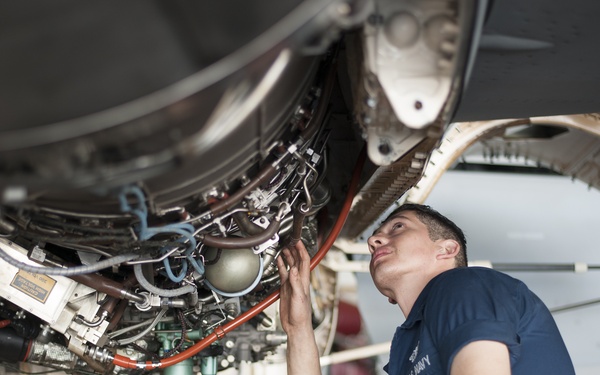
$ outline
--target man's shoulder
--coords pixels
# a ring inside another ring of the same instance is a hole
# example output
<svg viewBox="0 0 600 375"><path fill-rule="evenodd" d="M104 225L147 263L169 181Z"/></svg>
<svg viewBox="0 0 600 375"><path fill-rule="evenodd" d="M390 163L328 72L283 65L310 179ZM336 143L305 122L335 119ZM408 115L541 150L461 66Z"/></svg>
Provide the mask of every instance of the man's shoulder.
<svg viewBox="0 0 600 375"><path fill-rule="evenodd" d="M449 270L439 275L431 281L423 291L418 304L422 310L423 319L431 324L437 322L441 326L447 323L446 318L451 317L456 322L466 322L476 320L489 320L501 310L504 315L508 314L512 316L515 311L519 310L520 302L524 283L507 275L489 268L470 267ZM440 321L440 317L444 318Z"/></svg>
<svg viewBox="0 0 600 375"><path fill-rule="evenodd" d="M502 272L489 268L475 266L477 267L462 267L451 269L442 273L432 280L434 282L438 284L446 284L451 281L454 282L463 282L482 281L484 282L489 280L494 282L517 283L521 283L520 281Z"/></svg>
<svg viewBox="0 0 600 375"><path fill-rule="evenodd" d="M470 295L474 298L481 293L500 292L500 294L513 294L524 285L521 281L503 273L489 268L481 267L462 267L449 270L442 273L430 281L426 288L429 299L452 299L466 294Z"/></svg>

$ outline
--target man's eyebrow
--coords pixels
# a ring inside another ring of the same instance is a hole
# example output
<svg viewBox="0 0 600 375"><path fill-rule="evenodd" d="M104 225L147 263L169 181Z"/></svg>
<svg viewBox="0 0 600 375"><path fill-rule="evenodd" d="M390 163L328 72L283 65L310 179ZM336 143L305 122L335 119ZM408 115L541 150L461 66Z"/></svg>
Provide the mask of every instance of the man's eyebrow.
<svg viewBox="0 0 600 375"><path fill-rule="evenodd" d="M398 214L392 216L388 218L373 232L371 236L378 234L380 232L381 232L382 227L389 223L390 222L395 219L403 219L411 221L409 220L411 219L402 213L398 213Z"/></svg>

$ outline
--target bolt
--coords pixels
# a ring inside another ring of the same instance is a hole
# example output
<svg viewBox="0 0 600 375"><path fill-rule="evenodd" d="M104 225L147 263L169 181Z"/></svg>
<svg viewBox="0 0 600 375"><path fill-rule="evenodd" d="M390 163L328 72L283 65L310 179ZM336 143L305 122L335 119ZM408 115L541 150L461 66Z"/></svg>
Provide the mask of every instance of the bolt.
<svg viewBox="0 0 600 375"><path fill-rule="evenodd" d="M391 151L391 149L388 143L381 143L378 148L379 152L383 155L388 155Z"/></svg>
<svg viewBox="0 0 600 375"><path fill-rule="evenodd" d="M237 316L238 312L237 306L233 303L226 303L224 307L225 309L230 315Z"/></svg>
<svg viewBox="0 0 600 375"><path fill-rule="evenodd" d="M376 104L377 106L377 101L376 99L372 97L368 97L365 101L366 105L370 108L375 108Z"/></svg>

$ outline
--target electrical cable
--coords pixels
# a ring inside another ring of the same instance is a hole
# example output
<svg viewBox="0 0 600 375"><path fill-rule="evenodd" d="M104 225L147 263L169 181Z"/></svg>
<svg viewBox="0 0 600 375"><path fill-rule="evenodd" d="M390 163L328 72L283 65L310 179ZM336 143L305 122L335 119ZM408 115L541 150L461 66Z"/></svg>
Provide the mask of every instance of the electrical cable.
<svg viewBox="0 0 600 375"><path fill-rule="evenodd" d="M114 338L126 333L146 326L152 324L152 323L155 319L156 318L151 318L139 323L108 333L107 335L110 339L114 339ZM163 322L169 322L175 320L171 317L168 317L161 320Z"/></svg>
<svg viewBox="0 0 600 375"><path fill-rule="evenodd" d="M189 293L193 292L197 289L192 285L186 285L182 287L175 289L165 289L159 288L153 285L145 278L143 274L142 267L139 263L133 266L134 270L134 273L141 287L150 292L156 295L167 298L180 296Z"/></svg>
<svg viewBox="0 0 600 375"><path fill-rule="evenodd" d="M165 350L163 357L164 356L168 356L170 353L179 351L183 345L184 342L187 338L187 333L186 320L185 320L183 312L181 310L177 310L177 313L181 327L181 335L178 344L171 349L169 350Z"/></svg>
<svg viewBox="0 0 600 375"><path fill-rule="evenodd" d="M198 263L194 257L192 252L191 254L187 255L187 259L192 266L200 275L204 275L205 269L205 267L203 263Z"/></svg>
<svg viewBox="0 0 600 375"><path fill-rule="evenodd" d="M167 311L167 308L162 308L157 315L153 320L144 330L137 334L128 338L123 339L116 341L120 345L126 345L134 342L141 338L150 332L160 321Z"/></svg>
<svg viewBox="0 0 600 375"><path fill-rule="evenodd" d="M165 270L170 280L176 283L178 283L182 281L185 277L187 273L188 267L187 262L183 261L181 264L181 270L179 274L180 275L175 276L171 268L170 262L168 257L163 260L163 265L165 266Z"/></svg>
<svg viewBox="0 0 600 375"><path fill-rule="evenodd" d="M138 362L122 355L116 354L113 359L113 364L124 368L135 369L150 369L167 367L183 361L191 357L205 349L215 341L221 339L223 336L247 322L279 299L279 289L269 295L262 301L232 321L222 326L218 327L210 334L203 339L186 350L171 357L163 359L159 362ZM322 260L337 238L345 222L352 205L353 198L357 192L363 165L366 158L366 150L363 148L354 169L351 181L348 188L347 195L339 215L329 235L324 242L322 246L312 259L310 267L312 271L316 266Z"/></svg>
<svg viewBox="0 0 600 375"><path fill-rule="evenodd" d="M193 268L201 274L204 274L204 266L197 263L193 256L197 243L194 235L195 228L192 224L186 223L176 223L158 227L149 227L147 222L148 216L148 212L143 191L137 186L133 185L124 187L119 194L120 210L126 213L130 213L138 217L139 221L138 236L141 241L145 241L159 234L173 233L181 236L176 242L186 243L187 249L185 253L186 260L190 262ZM172 270L168 256L163 261L168 278L175 283L181 282L187 274L188 266L187 262L183 261L180 273L176 277ZM132 207L127 200L127 195L133 195L137 200L137 207ZM162 248L163 253L171 251L166 247Z"/></svg>
<svg viewBox="0 0 600 375"><path fill-rule="evenodd" d="M55 267L40 267L32 266L26 263L17 260L8 254L0 247L0 258L11 265L24 271L39 274L58 276L73 276L92 273L133 260L140 256L136 254L128 254L120 255L89 265L76 266L67 268Z"/></svg>

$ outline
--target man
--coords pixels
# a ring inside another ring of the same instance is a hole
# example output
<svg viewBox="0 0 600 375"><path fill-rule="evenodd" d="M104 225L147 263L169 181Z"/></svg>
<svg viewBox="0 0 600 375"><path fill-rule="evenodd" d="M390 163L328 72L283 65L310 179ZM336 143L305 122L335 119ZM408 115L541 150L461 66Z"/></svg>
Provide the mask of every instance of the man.
<svg viewBox="0 0 600 375"><path fill-rule="evenodd" d="M438 374L464 375L473 374L555 374L566 375L575 374L572 363L554 320L545 305L522 282L494 270L483 268L467 268L466 241L463 232L451 221L428 206L405 204L392 213L367 241L371 255L370 272L377 288L391 303L398 304L407 320L396 330L391 348L390 361L384 369L391 374L413 375ZM284 250L285 265L282 259L278 261L282 285L280 311L283 328L288 333L288 374L320 374L319 358L312 329L309 288L310 258L300 242L295 248Z"/></svg>

